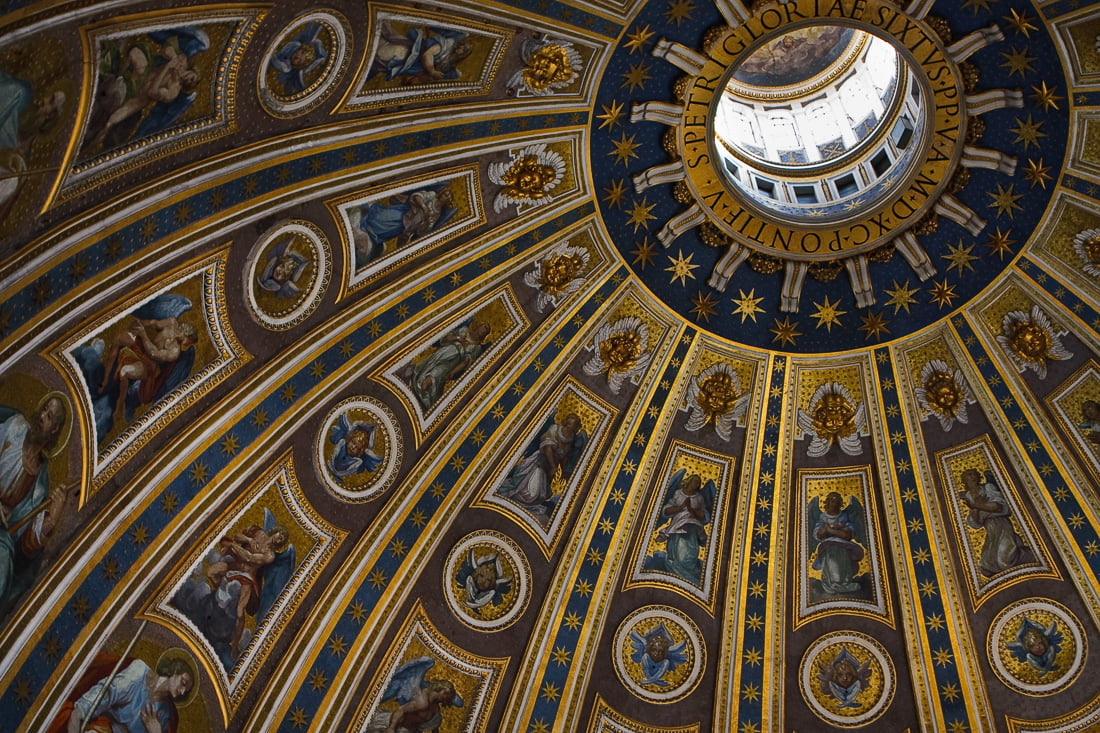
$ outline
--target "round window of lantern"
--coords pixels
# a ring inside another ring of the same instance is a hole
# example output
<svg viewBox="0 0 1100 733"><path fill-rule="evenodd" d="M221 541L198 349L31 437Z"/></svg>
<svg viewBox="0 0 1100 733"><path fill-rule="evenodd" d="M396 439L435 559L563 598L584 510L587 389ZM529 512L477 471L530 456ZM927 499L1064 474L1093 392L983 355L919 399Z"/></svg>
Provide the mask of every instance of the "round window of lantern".
<svg viewBox="0 0 1100 733"><path fill-rule="evenodd" d="M965 122L961 77L938 36L929 27L886 2L821 5L813 0L794 0L759 12L715 40L708 48L706 63L688 86L679 137L689 187L711 221L730 238L755 250L795 260L833 259L872 249L922 218L942 193L961 154Z"/></svg>

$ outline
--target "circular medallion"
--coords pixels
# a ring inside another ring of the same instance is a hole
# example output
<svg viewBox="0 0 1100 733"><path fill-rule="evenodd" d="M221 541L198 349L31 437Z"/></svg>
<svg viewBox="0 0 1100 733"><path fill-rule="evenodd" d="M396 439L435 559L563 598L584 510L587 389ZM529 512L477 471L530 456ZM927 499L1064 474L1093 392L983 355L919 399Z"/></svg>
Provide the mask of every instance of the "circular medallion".
<svg viewBox="0 0 1100 733"><path fill-rule="evenodd" d="M478 630L494 631L509 627L522 613L530 600L531 571L521 548L507 536L487 530L469 534L454 546L447 558L443 581L445 595L452 610L461 621Z"/></svg>
<svg viewBox="0 0 1100 733"><path fill-rule="evenodd" d="M316 439L315 452L317 470L326 487L339 498L351 502L363 502L374 498L389 488L396 476L403 449L395 417L388 407L368 397L358 396L344 400L329 412Z"/></svg>
<svg viewBox="0 0 1100 733"><path fill-rule="evenodd" d="M990 629L988 640L988 654L995 672L1004 684L1014 690L1030 695L1049 695L1058 692L1073 682L1082 669L1086 654L1087 644L1083 627L1070 610L1052 600L1033 598L1019 601L1002 610L995 619Z"/></svg>
<svg viewBox="0 0 1100 733"><path fill-rule="evenodd" d="M348 66L350 31L346 20L333 11L309 13L298 17L279 34L267 47L261 64L258 81L260 102L272 116L287 118L303 114L318 106L335 86L336 82Z"/></svg>
<svg viewBox="0 0 1100 733"><path fill-rule="evenodd" d="M889 706L894 694L895 684L894 668L887 651L878 641L867 635L852 631L829 633L815 641L806 652L801 662L799 677L803 696L812 711L826 722L842 727L857 727L865 725L879 718Z"/></svg>
<svg viewBox="0 0 1100 733"><path fill-rule="evenodd" d="M624 686L643 700L665 703L681 699L692 692L700 679L705 665L705 648L700 630L687 615L675 608L664 606L647 606L634 611L619 626L615 636L613 653L616 672Z"/></svg>
<svg viewBox="0 0 1100 733"><path fill-rule="evenodd" d="M258 239L250 253L244 286L250 311L258 322L268 329L277 331L286 330L301 322L316 309L327 287L331 274L331 254L327 240L319 228L307 221L294 220L275 226Z"/></svg>

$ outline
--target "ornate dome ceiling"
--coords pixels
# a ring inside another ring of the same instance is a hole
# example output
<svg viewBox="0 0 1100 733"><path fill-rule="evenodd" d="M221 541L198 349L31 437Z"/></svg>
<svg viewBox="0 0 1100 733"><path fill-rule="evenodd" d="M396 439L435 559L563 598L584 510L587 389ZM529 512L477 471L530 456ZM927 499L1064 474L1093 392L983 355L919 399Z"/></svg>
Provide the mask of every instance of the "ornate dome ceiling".
<svg viewBox="0 0 1100 733"><path fill-rule="evenodd" d="M203 5L9 0L0 21L0 434L0 730L453 731L816 731L821 729L1066 732L1100 727L1100 678L1085 673L1100 647L1100 9L1079 0L829 0L634 0ZM736 101L738 133L719 141L714 122Z"/></svg>

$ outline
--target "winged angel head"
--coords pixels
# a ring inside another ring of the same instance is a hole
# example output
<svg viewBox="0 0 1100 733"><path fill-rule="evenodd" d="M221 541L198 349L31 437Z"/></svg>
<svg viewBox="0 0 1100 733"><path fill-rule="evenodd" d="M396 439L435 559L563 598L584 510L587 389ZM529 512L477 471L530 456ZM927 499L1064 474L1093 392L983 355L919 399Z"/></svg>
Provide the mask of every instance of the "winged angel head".
<svg viewBox="0 0 1100 733"><path fill-rule="evenodd" d="M571 246L567 240L556 246L544 257L536 262L533 271L525 273L524 282L538 291L536 307L540 314L548 304L552 309L557 307L565 297L577 291L584 283L590 257L587 248Z"/></svg>
<svg viewBox="0 0 1100 733"><path fill-rule="evenodd" d="M920 407L928 413L934 414L939 420L944 431L949 431L956 421L964 424L968 423L967 402L974 400L973 395L959 370L951 368L943 360L933 359L924 365L920 374L920 386L915 389L915 397Z"/></svg>
<svg viewBox="0 0 1100 733"><path fill-rule="evenodd" d="M1093 228L1085 230L1077 234L1074 239L1074 250L1082 260L1084 272L1094 277L1100 277L1100 229Z"/></svg>
<svg viewBox="0 0 1100 733"><path fill-rule="evenodd" d="M552 94L554 90L568 86L578 78L583 61L580 54L569 41L554 39L529 39L523 44L521 55L524 66L515 73L510 81L509 86L535 96L546 96Z"/></svg>
<svg viewBox="0 0 1100 733"><path fill-rule="evenodd" d="M564 178L566 164L561 154L553 150L548 150L545 142L528 146L518 151L512 151L510 161L491 163L488 167L488 177L494 183L502 186L494 201L494 210L498 213L515 203L518 211L543 205L551 201L550 193Z"/></svg>
<svg viewBox="0 0 1100 733"><path fill-rule="evenodd" d="M1038 305L1033 305L1030 314L1022 311L1010 311L1004 317L1002 325L1002 333L997 335L997 340L1020 372L1031 369L1043 380L1047 374L1047 362L1051 360L1064 360L1072 358L1073 354L1064 347L1060 339L1066 332L1055 333L1048 318Z"/></svg>
<svg viewBox="0 0 1100 733"><path fill-rule="evenodd" d="M813 437L806 452L809 457L819 457L826 454L835 441L846 455L855 456L862 455L860 436L866 425L866 410L863 401L856 405L848 389L838 382L829 382L821 385L816 389L811 399L808 410L798 409L797 424L804 434Z"/></svg>
<svg viewBox="0 0 1100 733"><path fill-rule="evenodd" d="M606 373L610 390L614 394L618 394L625 380L633 380L640 376L648 366L653 356L653 352L649 346L648 330L644 322L636 316L627 316L610 323L604 323L596 333L593 349L596 353L583 365L583 371L587 374L593 376Z"/></svg>
<svg viewBox="0 0 1100 733"><path fill-rule="evenodd" d="M697 431L710 423L714 424L715 430L722 439L729 441L734 422L742 416L747 408L750 395L742 392L739 378L733 368L727 363L719 362L712 365L693 377L688 388L687 399L689 417L685 427L689 431Z"/></svg>

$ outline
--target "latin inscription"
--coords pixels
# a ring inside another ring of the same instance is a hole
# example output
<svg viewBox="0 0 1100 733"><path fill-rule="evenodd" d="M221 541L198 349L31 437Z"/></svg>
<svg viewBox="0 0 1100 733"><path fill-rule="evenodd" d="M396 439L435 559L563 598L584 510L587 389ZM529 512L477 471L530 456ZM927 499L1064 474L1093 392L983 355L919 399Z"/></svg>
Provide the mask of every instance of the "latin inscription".
<svg viewBox="0 0 1100 733"><path fill-rule="evenodd" d="M940 43L924 27L893 6L874 0L796 0L765 9L731 32L711 50L708 60L689 88L680 130L683 155L690 185L716 221L738 241L796 259L830 258L860 248L869 248L924 214L932 197L939 194L958 152L965 112L960 85L953 66ZM707 115L716 96L720 95L727 70L760 39L788 26L825 18L845 21L892 38L906 50L924 78L925 93L932 94L932 119L917 121L931 126L927 151L904 187L898 190L860 221L838 224L836 229L797 228L762 218L741 204L738 198L713 173L714 163L707 126Z"/></svg>

